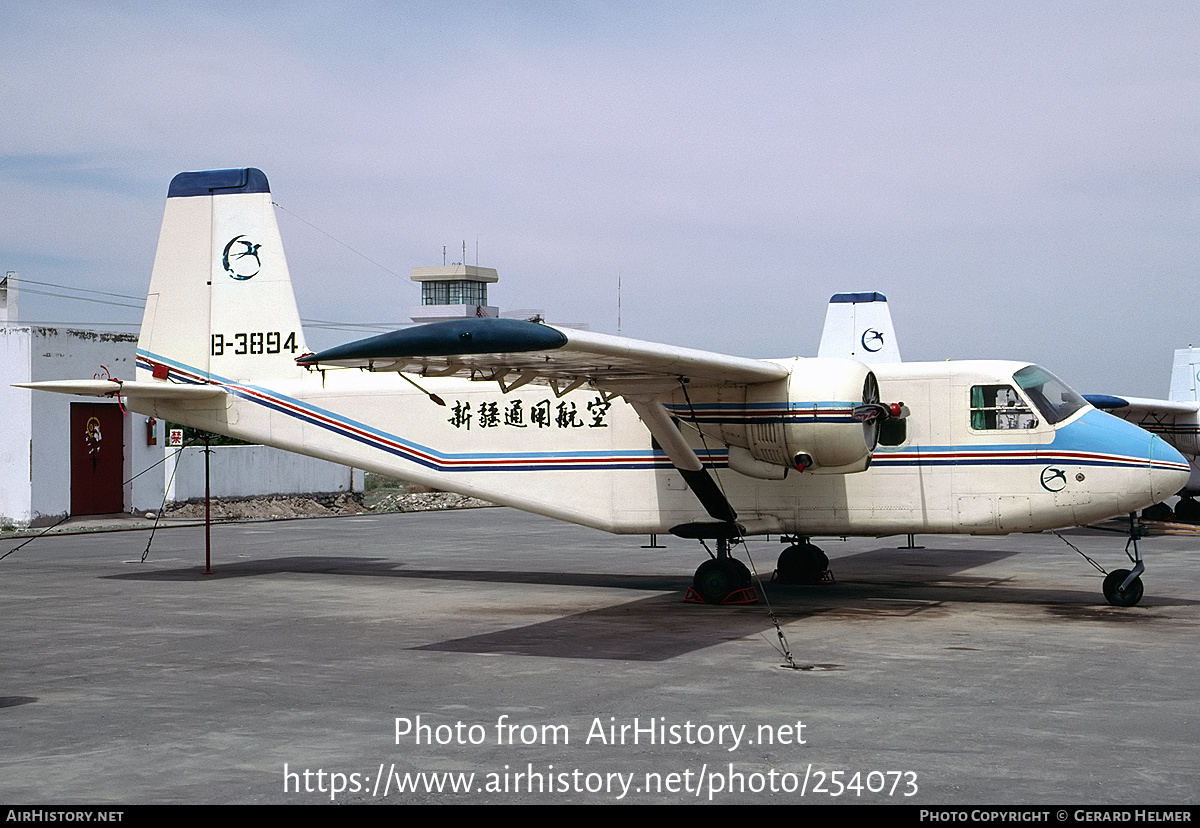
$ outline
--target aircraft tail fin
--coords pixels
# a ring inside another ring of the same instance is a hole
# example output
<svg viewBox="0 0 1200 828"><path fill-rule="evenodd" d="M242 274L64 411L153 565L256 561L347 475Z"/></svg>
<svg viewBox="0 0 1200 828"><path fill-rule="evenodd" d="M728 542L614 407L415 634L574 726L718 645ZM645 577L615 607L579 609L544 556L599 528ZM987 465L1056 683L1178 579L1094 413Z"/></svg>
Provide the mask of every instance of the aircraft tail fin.
<svg viewBox="0 0 1200 828"><path fill-rule="evenodd" d="M851 358L870 364L902 362L886 297L878 292L837 293L830 299L817 357Z"/></svg>
<svg viewBox="0 0 1200 828"><path fill-rule="evenodd" d="M1198 389L1200 385L1200 348L1189 347L1178 349L1174 352L1169 399L1173 401L1193 401L1200 400Z"/></svg>
<svg viewBox="0 0 1200 828"><path fill-rule="evenodd" d="M225 379L251 381L299 376L304 372L293 360L307 351L266 176L256 168L182 172L171 181L138 346L138 380L170 378L185 382Z"/></svg>

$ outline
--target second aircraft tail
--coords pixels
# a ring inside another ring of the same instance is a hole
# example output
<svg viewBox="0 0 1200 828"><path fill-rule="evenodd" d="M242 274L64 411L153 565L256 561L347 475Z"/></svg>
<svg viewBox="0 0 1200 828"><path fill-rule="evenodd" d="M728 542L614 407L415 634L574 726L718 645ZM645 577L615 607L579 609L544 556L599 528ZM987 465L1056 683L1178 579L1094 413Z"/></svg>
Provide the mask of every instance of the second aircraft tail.
<svg viewBox="0 0 1200 828"><path fill-rule="evenodd" d="M886 296L877 292L837 293L830 299L817 357L852 358L868 364L897 363L901 360Z"/></svg>
<svg viewBox="0 0 1200 828"><path fill-rule="evenodd" d="M1169 400L1181 402L1200 400L1198 389L1200 382L1200 348L1189 347L1178 349L1174 352Z"/></svg>

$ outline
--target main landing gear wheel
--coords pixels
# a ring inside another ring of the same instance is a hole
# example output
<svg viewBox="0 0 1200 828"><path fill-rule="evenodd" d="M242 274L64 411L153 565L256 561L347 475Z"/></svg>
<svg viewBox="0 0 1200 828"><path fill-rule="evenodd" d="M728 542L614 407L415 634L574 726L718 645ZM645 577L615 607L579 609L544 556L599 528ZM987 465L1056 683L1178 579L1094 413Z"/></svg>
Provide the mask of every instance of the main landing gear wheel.
<svg viewBox="0 0 1200 828"><path fill-rule="evenodd" d="M706 561L699 566L694 575L693 590L708 604L721 604L731 597L731 594L751 586L752 580L749 569L738 560L730 557L723 557Z"/></svg>
<svg viewBox="0 0 1200 828"><path fill-rule="evenodd" d="M1121 585L1132 572L1126 569L1120 569L1110 572L1105 578L1103 584L1103 593L1109 604L1122 607L1129 607L1137 605L1143 596L1144 588L1140 577L1136 578L1126 587L1122 590Z"/></svg>
<svg viewBox="0 0 1200 828"><path fill-rule="evenodd" d="M781 553L777 562L777 578L780 582L796 584L815 584L820 583L824 572L828 569L829 559L821 549L810 543L805 542L787 547Z"/></svg>
<svg viewBox="0 0 1200 828"><path fill-rule="evenodd" d="M1175 514L1170 505L1163 503L1158 503L1144 509L1141 515L1141 520L1164 521L1171 521L1175 519Z"/></svg>
<svg viewBox="0 0 1200 828"><path fill-rule="evenodd" d="M1181 498L1175 508L1174 513L1175 518L1180 522L1193 523L1200 523L1200 506L1194 498L1190 496L1186 496Z"/></svg>

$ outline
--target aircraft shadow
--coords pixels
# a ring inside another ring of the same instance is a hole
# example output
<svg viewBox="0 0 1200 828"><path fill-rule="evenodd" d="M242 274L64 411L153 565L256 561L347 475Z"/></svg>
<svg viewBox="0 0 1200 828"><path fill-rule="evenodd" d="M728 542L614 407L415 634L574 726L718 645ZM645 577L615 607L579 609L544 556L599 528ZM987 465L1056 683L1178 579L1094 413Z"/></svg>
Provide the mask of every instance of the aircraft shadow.
<svg viewBox="0 0 1200 828"><path fill-rule="evenodd" d="M346 556L291 556L220 564L211 576L194 567L103 575L114 580L191 581L303 573L506 584L526 584L627 589L671 593L652 596L519 627L423 645L413 649L429 651L637 661L663 661L733 640L762 635L774 643L775 635L764 604L715 607L685 603L682 599L691 579L685 576L494 570L411 569L390 559ZM1163 616L1148 611L1166 606L1200 604L1197 600L1146 597L1142 606L1132 610L1107 607L1099 595L1099 584L1073 589L1012 586L1010 578L967 575L962 572L1009 558L1017 552L989 550L915 551L880 549L836 557L831 565L838 578L837 584L800 586L766 583L770 604L783 625L804 619L810 625L844 620L867 621L950 613L949 604L1022 605L1070 622L1139 623L1159 621Z"/></svg>
<svg viewBox="0 0 1200 828"><path fill-rule="evenodd" d="M212 574L206 575L199 566L138 571L100 576L104 579L161 582L190 582L290 574L346 575L457 581L619 588L655 591L681 590L690 583L690 578L666 575L639 575L501 570L409 569L391 559L347 556L287 556L257 560L242 560L215 564Z"/></svg>
<svg viewBox="0 0 1200 828"><path fill-rule="evenodd" d="M1106 606L1096 590L1035 589L1008 586L1008 579L959 575L960 566L921 563L907 571L891 571L905 566L891 549L838 558L832 565L849 576L835 584L812 586L766 584L769 601L782 625L803 620L808 635L824 624L847 621L888 621L911 616L947 615L953 610L947 605L968 603L1024 606L1069 622L1143 623L1160 621L1163 615L1144 611L1169 604L1148 596L1143 607L1132 611ZM660 662L725 642L759 635L773 645L776 637L764 605L712 607L682 603L680 594L651 597L521 627L425 645L419 650ZM1014 554L973 552L968 555L970 568ZM1169 601L1171 605L1200 603L1186 599ZM807 669L829 669L832 665L808 665Z"/></svg>
<svg viewBox="0 0 1200 828"><path fill-rule="evenodd" d="M39 702L39 697L21 696L0 696L0 708L13 707L28 704Z"/></svg>

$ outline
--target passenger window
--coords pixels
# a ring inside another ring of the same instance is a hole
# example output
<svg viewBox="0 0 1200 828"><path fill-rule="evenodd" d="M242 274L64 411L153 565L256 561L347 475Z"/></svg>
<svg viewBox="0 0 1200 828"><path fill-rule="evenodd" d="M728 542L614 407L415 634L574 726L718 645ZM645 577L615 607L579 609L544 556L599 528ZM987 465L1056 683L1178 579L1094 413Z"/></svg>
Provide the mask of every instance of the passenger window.
<svg viewBox="0 0 1200 828"><path fill-rule="evenodd" d="M1028 429L1036 427L1037 421L1032 412L1012 387L1007 385L985 385L971 387L971 428L978 430L995 430Z"/></svg>

